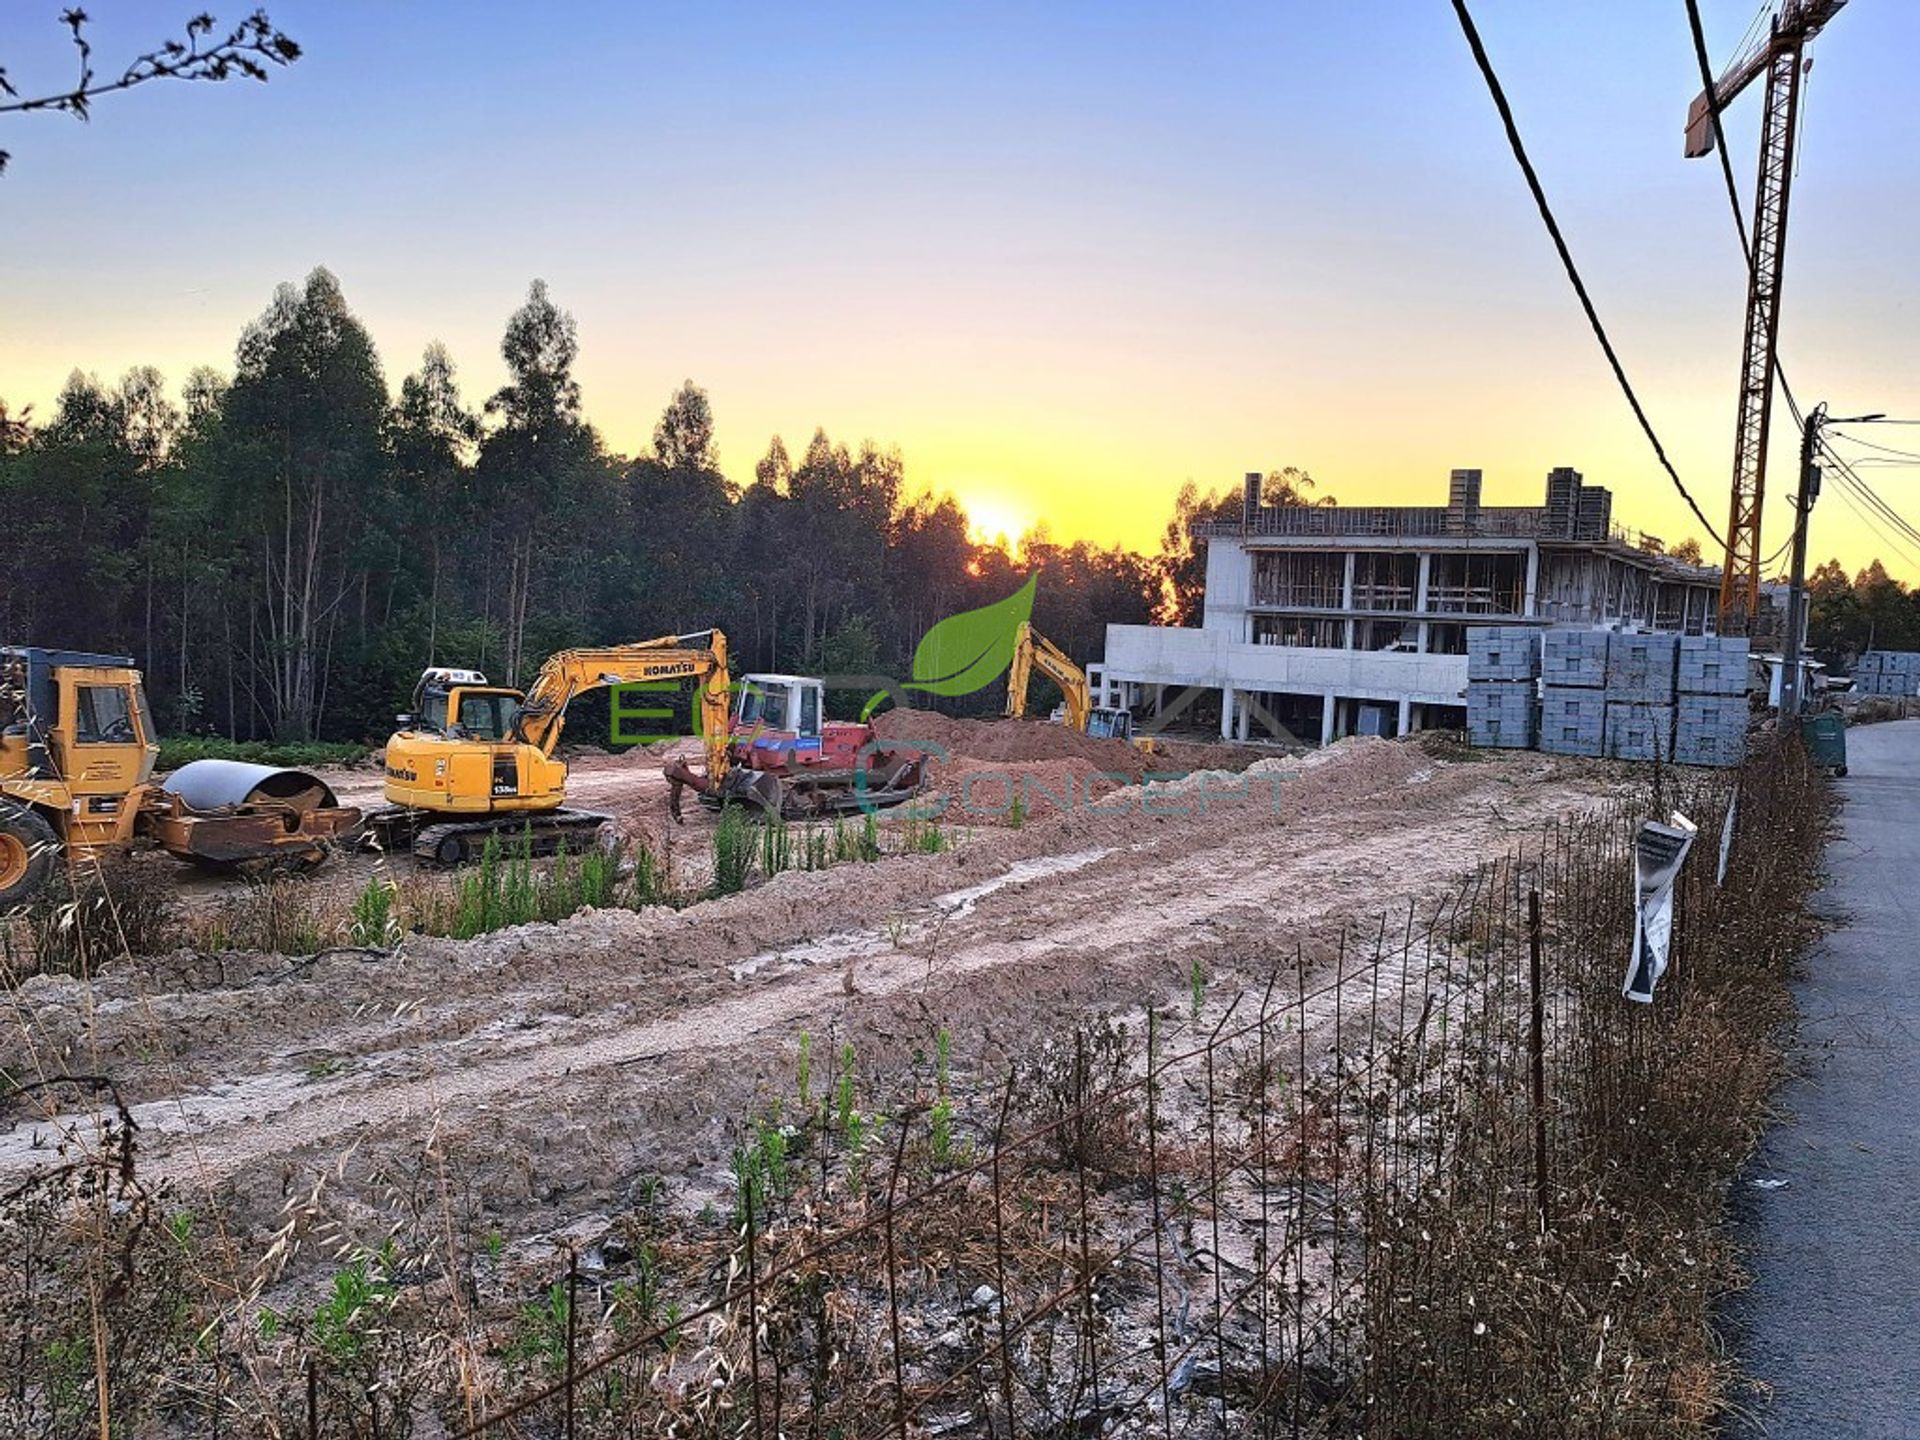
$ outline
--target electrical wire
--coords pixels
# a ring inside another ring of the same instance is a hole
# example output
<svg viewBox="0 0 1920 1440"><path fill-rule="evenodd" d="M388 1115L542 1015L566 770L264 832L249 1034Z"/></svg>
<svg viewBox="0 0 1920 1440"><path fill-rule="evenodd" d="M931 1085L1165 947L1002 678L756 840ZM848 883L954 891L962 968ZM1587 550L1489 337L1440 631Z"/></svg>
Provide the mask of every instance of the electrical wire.
<svg viewBox="0 0 1920 1440"><path fill-rule="evenodd" d="M1920 545L1920 530L1907 520L1887 502L1836 452L1823 445L1822 452L1832 462L1843 485L1848 485L1893 527L1916 543Z"/></svg>
<svg viewBox="0 0 1920 1440"><path fill-rule="evenodd" d="M1888 545L1908 563L1920 570L1920 559L1908 552L1904 546L1883 531L1865 508L1850 495L1845 480L1835 490L1842 500L1881 541Z"/></svg>
<svg viewBox="0 0 1920 1440"><path fill-rule="evenodd" d="M1464 0L1452 0L1455 13L1502 122L1509 143L1568 278L1582 306L1590 326L1636 418L1673 485L1713 542L1726 552L1728 544L1713 527L1680 478L1630 382L1578 270L1521 137L1509 103Z"/></svg>
<svg viewBox="0 0 1920 1440"><path fill-rule="evenodd" d="M1854 444L1906 460L1920 462L1920 452L1909 451L1887 446L1855 436L1844 431L1828 430L1823 433L1824 437L1842 439Z"/></svg>

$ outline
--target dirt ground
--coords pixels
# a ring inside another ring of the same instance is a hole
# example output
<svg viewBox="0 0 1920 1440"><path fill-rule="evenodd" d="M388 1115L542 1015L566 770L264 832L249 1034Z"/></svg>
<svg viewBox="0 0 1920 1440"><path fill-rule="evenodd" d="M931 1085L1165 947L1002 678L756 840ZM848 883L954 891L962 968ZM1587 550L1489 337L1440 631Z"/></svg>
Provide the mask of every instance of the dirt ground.
<svg viewBox="0 0 1920 1440"><path fill-rule="evenodd" d="M142 1162L246 1242L272 1235L291 1202L325 1214L344 1234L372 1244L428 1172L456 1175L466 1211L517 1243L607 1215L657 1175L688 1205L722 1195L735 1135L791 1084L800 1034L855 1047L861 1070L883 1094L945 1028L958 1069L988 1073L1089 1014L1187 995L1196 967L1219 992L1258 983L1302 941L1312 954L1342 927L1447 891L1461 874L1551 817L1585 809L1622 784L1619 770L1530 753L1454 756L1421 742L1354 739L1306 756L1210 745L1153 757L1036 722L951 722L904 712L884 728L956 751L917 808L940 826L952 849L782 874L741 894L675 909L597 911L462 942L410 937L394 953L334 952L314 958L181 951L111 970L91 983L40 976L4 998L0 1066L22 1078L63 1072L110 1074L141 1128ZM577 759L569 801L614 814L621 831L671 855L683 884L700 883L712 818L696 811L681 828L667 822L659 753ZM0 1132L0 1182L49 1160L63 1117L13 1114ZM377 803L377 771L331 775L346 803ZM354 857L314 883L351 894L375 862ZM1200 766L1181 781L1133 777Z"/></svg>

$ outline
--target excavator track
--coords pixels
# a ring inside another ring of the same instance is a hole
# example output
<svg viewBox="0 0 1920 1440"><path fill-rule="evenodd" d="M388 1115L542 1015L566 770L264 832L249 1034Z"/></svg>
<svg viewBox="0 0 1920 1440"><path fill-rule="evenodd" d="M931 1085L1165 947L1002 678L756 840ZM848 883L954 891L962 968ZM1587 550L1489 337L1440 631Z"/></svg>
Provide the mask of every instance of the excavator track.
<svg viewBox="0 0 1920 1440"><path fill-rule="evenodd" d="M367 830L389 854L405 848L420 863L449 868L480 857L489 837L497 837L503 850L529 844L534 857L553 855L564 845L575 852L594 839L612 817L598 812L570 809L530 813L507 813L464 821L440 821L429 812L395 806L375 812L367 818Z"/></svg>

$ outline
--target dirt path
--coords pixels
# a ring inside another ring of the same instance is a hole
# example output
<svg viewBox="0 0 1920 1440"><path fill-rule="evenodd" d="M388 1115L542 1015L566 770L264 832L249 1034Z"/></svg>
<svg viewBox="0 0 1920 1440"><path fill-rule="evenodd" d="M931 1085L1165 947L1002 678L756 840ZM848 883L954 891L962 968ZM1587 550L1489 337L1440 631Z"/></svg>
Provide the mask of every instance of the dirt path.
<svg viewBox="0 0 1920 1440"><path fill-rule="evenodd" d="M745 894L682 909L592 913L461 943L414 939L392 958L178 957L93 984L40 978L20 990L0 1060L12 1073L108 1072L135 1107L146 1166L230 1203L243 1231L270 1226L286 1198L322 1184L346 1220L372 1224L396 1187L417 1178L426 1145L460 1173L489 1222L518 1235L606 1210L643 1175L666 1174L694 1192L715 1187L737 1126L790 1088L799 1032L854 1045L863 1073L891 1087L944 1027L961 1067L995 1067L1093 1011L1186 993L1195 965L1220 989L1256 983L1300 941L1315 950L1343 924L1441 895L1472 865L1553 816L1591 805L1617 778L1534 755L1445 764L1410 743L1353 741L1299 762L1265 761L1245 782L1201 777L1170 787L1131 788L1065 814L1038 807L1024 827L977 827L955 851L785 874ZM0 1132L0 1177L44 1161L54 1124L42 1115ZM597 784L626 797L648 785L629 761L586 767L574 794L584 805Z"/></svg>

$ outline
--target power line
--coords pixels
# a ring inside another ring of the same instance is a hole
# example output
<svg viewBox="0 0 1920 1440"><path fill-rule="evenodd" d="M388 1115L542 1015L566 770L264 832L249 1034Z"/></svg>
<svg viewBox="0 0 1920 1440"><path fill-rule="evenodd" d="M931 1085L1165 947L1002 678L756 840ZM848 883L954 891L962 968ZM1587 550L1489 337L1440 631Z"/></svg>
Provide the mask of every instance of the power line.
<svg viewBox="0 0 1920 1440"><path fill-rule="evenodd" d="M1843 439L1853 444L1911 461L1920 461L1920 452L1902 450L1860 438L1849 433L1840 431L1830 431L1829 434L1836 438Z"/></svg>
<svg viewBox="0 0 1920 1440"><path fill-rule="evenodd" d="M1907 563L1920 570L1920 560L1906 551L1905 547L1884 532L1867 511L1849 493L1847 484L1843 481L1836 491L1842 500L1882 542L1890 546Z"/></svg>
<svg viewBox="0 0 1920 1440"><path fill-rule="evenodd" d="M1455 13L1501 119L1508 140L1568 278L1579 299L1590 326L1634 414L1673 485L1713 542L1730 553L1728 544L1712 526L1680 478L1630 382L1578 270L1522 140L1510 106L1464 0L1452 0Z"/></svg>
<svg viewBox="0 0 1920 1440"><path fill-rule="evenodd" d="M1920 545L1920 529L1910 523L1863 480L1841 456L1823 445L1823 454L1833 462L1844 495L1849 489L1900 534Z"/></svg>

